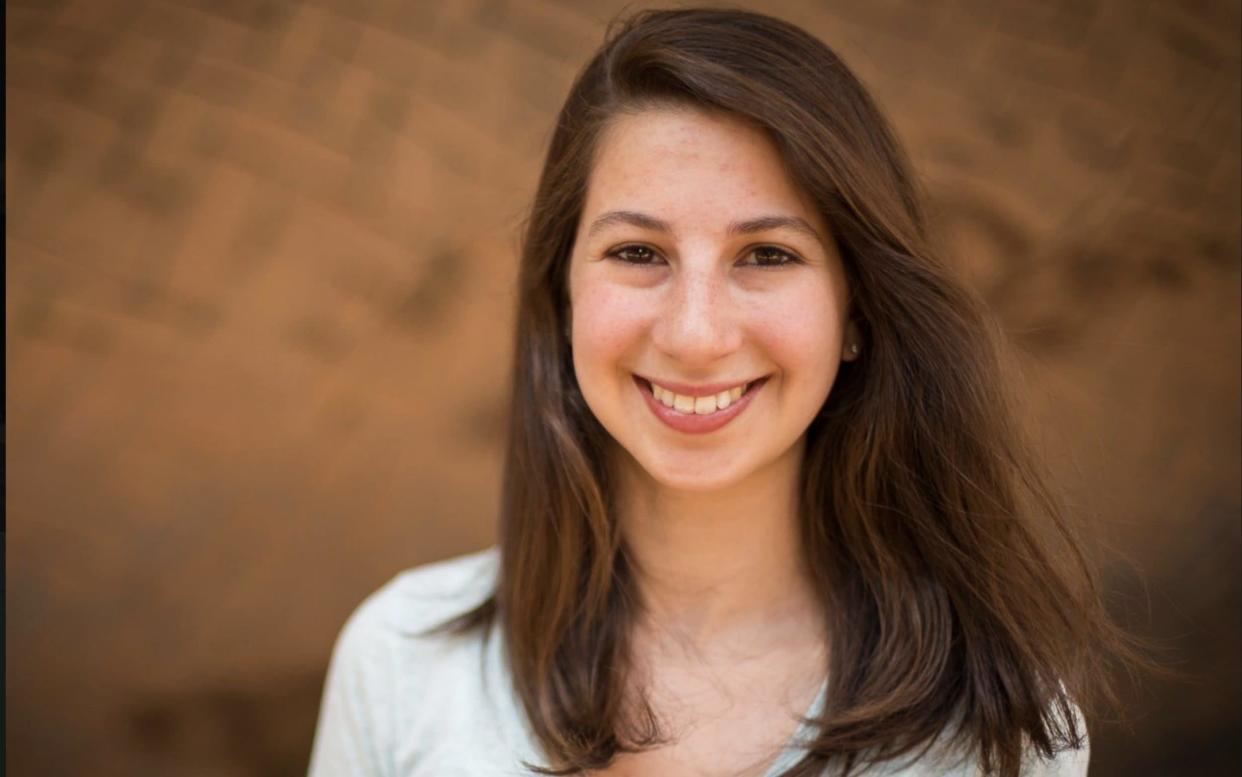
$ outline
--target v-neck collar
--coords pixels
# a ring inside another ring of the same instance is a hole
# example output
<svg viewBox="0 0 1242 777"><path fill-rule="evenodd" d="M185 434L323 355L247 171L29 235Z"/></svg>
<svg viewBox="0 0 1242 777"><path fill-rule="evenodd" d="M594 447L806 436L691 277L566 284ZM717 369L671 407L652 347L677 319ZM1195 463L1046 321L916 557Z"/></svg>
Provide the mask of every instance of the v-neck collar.
<svg viewBox="0 0 1242 777"><path fill-rule="evenodd" d="M500 694L507 700L507 714L500 715L501 720L516 721L518 725L504 732L512 744L519 747L521 758L532 763L547 764L549 760L541 744L531 730L520 701L511 691L512 681L505 658L503 637L499 629L495 627L488 642L486 662L493 671L491 676L509 692ZM798 727L765 772L763 777L775 777L801 759L809 742L814 739L815 730L802 719ZM828 690L828 681L824 680L802 718L815 718L821 714Z"/></svg>

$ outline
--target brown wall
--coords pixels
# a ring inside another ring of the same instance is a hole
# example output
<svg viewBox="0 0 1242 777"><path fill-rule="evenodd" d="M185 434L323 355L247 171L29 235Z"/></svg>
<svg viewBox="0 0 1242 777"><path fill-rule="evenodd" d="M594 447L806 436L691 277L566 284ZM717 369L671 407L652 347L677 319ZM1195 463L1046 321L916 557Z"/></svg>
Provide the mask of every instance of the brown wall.
<svg viewBox="0 0 1242 777"><path fill-rule="evenodd" d="M559 100L621 2L247 2L240 0L37 1L6 4L7 757L11 775L94 774L274 775L303 773L323 672L335 631L362 597L404 567L481 547L493 541L517 231ZM839 50L888 109L924 178L949 242L1024 350L1035 421L1078 510L1099 524L1116 553L1106 561L1112 604L1138 631L1163 637L1192 679L1131 692L1135 732L1093 721L1093 775L1222 774L1238 764L1239 540L1240 21L1237 2L764 2L762 8L804 25Z"/></svg>

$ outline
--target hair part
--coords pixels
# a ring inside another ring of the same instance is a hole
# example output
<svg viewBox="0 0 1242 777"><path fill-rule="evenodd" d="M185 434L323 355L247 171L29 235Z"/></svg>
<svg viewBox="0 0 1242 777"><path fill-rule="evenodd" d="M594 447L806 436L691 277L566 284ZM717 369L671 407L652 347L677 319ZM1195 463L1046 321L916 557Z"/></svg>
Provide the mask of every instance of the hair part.
<svg viewBox="0 0 1242 777"><path fill-rule="evenodd" d="M793 24L739 10L640 11L610 26L604 43L573 83L554 130L522 241L510 416L502 491L499 580L493 597L443 627L463 632L500 623L517 695L552 765L531 767L548 775L604 768L617 756L666 743L646 698L627 696L629 629L641 607L629 558L614 517L606 460L608 436L587 407L576 384L568 342L568 265L599 139L616 116L668 104L724 113L762 128L776 146L793 181L820 210L836 241L852 288L851 315L865 342L863 357L844 366L819 414L808 428L799 506L804 553L829 623L828 694L805 757L782 777L804 777L835 767L846 776L856 767L927 750L939 737L979 761L986 774L1016 777L1028 747L1043 757L1086 744L1078 710L1117 700L1105 670L1112 660L1141 664L1130 638L1112 623L1102 605L1096 575L1020 426L1007 393L1001 335L982 304L931 250L918 188L893 131L862 85L830 48Z"/></svg>

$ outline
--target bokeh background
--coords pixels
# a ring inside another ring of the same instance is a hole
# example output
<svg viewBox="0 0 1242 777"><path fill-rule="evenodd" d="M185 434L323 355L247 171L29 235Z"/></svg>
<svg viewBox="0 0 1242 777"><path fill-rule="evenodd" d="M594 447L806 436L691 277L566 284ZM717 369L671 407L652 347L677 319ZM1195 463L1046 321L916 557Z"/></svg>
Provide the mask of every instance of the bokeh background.
<svg viewBox="0 0 1242 777"><path fill-rule="evenodd" d="M6 427L6 756L10 775L291 775L304 773L327 659L337 631L354 605L402 568L484 547L494 540L518 231L561 98L622 2L151 0L5 2ZM1104 535L1110 608L1140 634L1160 638L1185 678L1126 687L1133 728L1092 720L1093 775L1220 775L1237 773L1239 750L1240 351L1240 17L1239 2L776 0L753 6L803 25L837 49L879 98L908 146L954 260L993 305L1023 356L1032 420L1073 503Z"/></svg>

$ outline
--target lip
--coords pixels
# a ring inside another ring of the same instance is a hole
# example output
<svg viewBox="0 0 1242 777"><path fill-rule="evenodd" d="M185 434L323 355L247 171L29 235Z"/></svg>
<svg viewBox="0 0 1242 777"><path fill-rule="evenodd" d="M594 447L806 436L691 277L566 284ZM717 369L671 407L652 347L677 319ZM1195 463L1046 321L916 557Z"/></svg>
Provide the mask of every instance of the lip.
<svg viewBox="0 0 1242 777"><path fill-rule="evenodd" d="M658 419L674 430L690 434L703 434L718 430L730 422L744 411L768 380L767 376L752 382L750 387L742 397L727 408L703 415L682 413L666 406L655 397L650 388L650 382L646 379L634 374L634 383L644 398L648 406ZM699 394L687 393L686 396L707 396L716 385L697 386ZM679 388L688 388L683 385L659 383L663 387L680 394ZM731 384L719 384L716 394L738 383Z"/></svg>
<svg viewBox="0 0 1242 777"><path fill-rule="evenodd" d="M699 397L713 395L740 385L746 385L755 381L749 380L739 380L727 383L723 382L719 383L694 385L671 382L666 382L662 380L653 380L645 376L635 374L635 377L649 384L653 383L682 396Z"/></svg>

